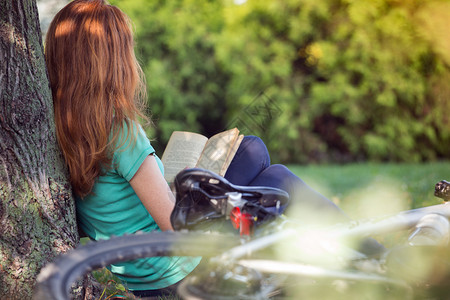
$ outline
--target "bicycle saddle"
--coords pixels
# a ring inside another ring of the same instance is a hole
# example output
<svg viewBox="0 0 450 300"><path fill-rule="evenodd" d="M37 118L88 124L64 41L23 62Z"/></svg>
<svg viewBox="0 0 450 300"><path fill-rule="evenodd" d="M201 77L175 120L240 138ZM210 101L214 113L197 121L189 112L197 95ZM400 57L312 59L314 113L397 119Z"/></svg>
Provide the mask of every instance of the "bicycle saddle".
<svg viewBox="0 0 450 300"><path fill-rule="evenodd" d="M176 203L174 209L171 214L171 222L174 230L206 228L219 220L224 220L230 217L229 213L232 208L229 200L231 195L238 195L239 199L239 213L245 213L251 215L255 221L255 225L259 225L273 219L280 214L289 201L289 195L284 191L276 188L259 186L241 186L235 185L229 182L224 178L208 170L197 168L182 170L176 177L174 181L176 199Z"/></svg>

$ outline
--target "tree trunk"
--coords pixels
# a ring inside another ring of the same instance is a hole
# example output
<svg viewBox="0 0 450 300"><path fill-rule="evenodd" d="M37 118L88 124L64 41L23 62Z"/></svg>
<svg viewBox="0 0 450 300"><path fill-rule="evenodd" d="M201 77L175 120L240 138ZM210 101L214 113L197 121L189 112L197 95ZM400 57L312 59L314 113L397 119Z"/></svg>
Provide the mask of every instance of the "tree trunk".
<svg viewBox="0 0 450 300"><path fill-rule="evenodd" d="M76 223L74 202L64 163L56 140L51 93L45 65L36 4L34 0L0 0L0 171L0 294L2 299L30 299L37 275L42 267L60 253L79 245L79 239Z"/></svg>

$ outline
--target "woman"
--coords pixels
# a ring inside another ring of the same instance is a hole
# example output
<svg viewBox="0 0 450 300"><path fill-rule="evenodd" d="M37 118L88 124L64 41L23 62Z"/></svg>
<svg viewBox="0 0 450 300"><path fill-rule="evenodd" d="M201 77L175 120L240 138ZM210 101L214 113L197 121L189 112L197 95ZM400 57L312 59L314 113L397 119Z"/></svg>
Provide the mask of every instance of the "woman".
<svg viewBox="0 0 450 300"><path fill-rule="evenodd" d="M75 194L80 227L91 238L96 240L134 233L138 231L171 230L170 215L174 206L174 198L163 176L163 166L138 122L138 118L146 119L139 109L139 100L145 100L145 91L141 70L135 58L133 37L128 17L117 8L99 0L76 0L71 2L56 15L49 28L46 39L45 52L54 103L57 138L69 170L71 183ZM307 194L312 203L329 208L333 216L341 220L346 217L331 202L310 189L284 166L271 165L267 150L261 140L255 137L245 137L226 175L227 179L233 183L243 185L267 185L286 189L292 194L293 188ZM171 289L198 265L200 258L174 257L153 257L111 265L110 270L125 282L128 289L140 296L158 295Z"/></svg>
<svg viewBox="0 0 450 300"><path fill-rule="evenodd" d="M57 137L69 170L71 183L75 194L80 227L92 240L106 239L113 235L121 235L138 231L171 230L170 215L175 201L162 175L162 164L137 121L138 117L143 117L136 100L145 95L141 71L134 55L132 31L127 16L117 8L100 1L77 0L71 2L56 15L49 28L46 39L45 54L53 96ZM200 259L177 257L164 257L144 259L112 265L110 270L124 280L130 290L159 290L175 284L192 271Z"/></svg>

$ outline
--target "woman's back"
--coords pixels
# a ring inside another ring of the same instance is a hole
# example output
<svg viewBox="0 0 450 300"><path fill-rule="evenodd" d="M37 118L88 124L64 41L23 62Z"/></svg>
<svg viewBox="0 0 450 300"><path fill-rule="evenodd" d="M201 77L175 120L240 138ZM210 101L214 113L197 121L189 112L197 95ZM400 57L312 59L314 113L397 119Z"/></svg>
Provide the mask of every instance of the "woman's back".
<svg viewBox="0 0 450 300"><path fill-rule="evenodd" d="M69 170L71 183L77 199L77 208L80 226L93 240L134 232L171 229L169 217L173 206L173 196L170 196L168 187L162 176L162 165L154 150L137 121L138 116L143 116L138 108L138 95L145 95L142 74L134 54L134 43L129 19L123 12L101 0L73 0L54 17L47 33L45 54L53 96L57 134L58 140ZM127 287L133 290L153 290L167 287L183 279L199 263L199 258L169 257L153 257L129 262L124 262L111 266L111 270L125 280Z"/></svg>

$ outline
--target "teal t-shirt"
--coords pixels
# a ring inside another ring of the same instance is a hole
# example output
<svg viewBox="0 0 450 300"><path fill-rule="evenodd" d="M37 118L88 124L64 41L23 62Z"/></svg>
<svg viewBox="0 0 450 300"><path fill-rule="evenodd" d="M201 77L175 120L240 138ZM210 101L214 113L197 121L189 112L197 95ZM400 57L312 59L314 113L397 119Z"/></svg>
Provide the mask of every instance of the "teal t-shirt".
<svg viewBox="0 0 450 300"><path fill-rule="evenodd" d="M108 239L113 235L118 236L130 234L140 231L148 232L161 230L135 193L129 182L133 177L147 156L153 154L156 159L162 173L163 167L161 160L155 155L155 151L140 125L135 125L134 131L137 135L135 143L131 143L131 134L127 135L128 129L125 125L118 141L119 148L113 155L113 167L103 175L98 177L94 185L92 193L82 199L76 198L78 220L81 228L93 240ZM200 258L184 257L151 257L131 261L117 263L108 267L111 271L126 283L128 290L147 290L164 288L181 280L185 277L198 265Z"/></svg>

